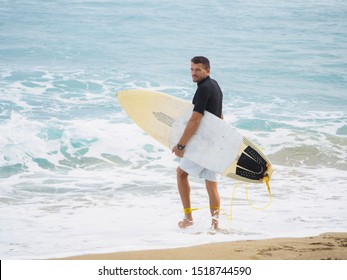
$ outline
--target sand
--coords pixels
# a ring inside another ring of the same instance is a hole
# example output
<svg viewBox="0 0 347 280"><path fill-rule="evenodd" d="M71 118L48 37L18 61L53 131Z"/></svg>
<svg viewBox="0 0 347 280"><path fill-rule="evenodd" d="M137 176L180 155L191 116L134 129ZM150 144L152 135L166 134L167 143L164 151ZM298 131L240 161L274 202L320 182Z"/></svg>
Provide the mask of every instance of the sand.
<svg viewBox="0 0 347 280"><path fill-rule="evenodd" d="M79 260L347 260L347 232L341 232L339 233L325 233L318 236L301 238L281 238L262 240L253 240L233 242L219 243L180 248L170 249L151 250L124 252L120 252L101 254L93 254L68 257L62 259Z"/></svg>

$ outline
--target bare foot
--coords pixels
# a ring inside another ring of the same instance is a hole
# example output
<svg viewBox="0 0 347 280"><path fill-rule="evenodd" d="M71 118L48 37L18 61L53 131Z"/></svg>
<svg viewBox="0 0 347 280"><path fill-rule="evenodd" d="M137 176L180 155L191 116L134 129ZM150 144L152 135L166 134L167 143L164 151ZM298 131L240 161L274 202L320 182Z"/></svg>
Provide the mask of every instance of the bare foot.
<svg viewBox="0 0 347 280"><path fill-rule="evenodd" d="M219 229L218 225L219 227L219 223L218 218L214 217L212 217L211 228L212 229L217 230Z"/></svg>
<svg viewBox="0 0 347 280"><path fill-rule="evenodd" d="M188 219L189 218L184 217L182 221L178 222L178 227L182 228L186 228L191 226L193 225L193 221Z"/></svg>

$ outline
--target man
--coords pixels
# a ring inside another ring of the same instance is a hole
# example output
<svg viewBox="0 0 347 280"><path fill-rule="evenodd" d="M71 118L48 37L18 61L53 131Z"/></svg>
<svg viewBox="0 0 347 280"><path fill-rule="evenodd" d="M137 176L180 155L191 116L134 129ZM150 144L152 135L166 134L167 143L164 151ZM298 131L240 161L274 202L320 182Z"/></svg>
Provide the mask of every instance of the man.
<svg viewBox="0 0 347 280"><path fill-rule="evenodd" d="M190 185L188 179L188 175L197 176L205 179L206 188L208 193L209 199L210 210L212 218L211 228L218 229L218 220L220 205L220 199L218 189L218 183L219 175L198 165L184 157L185 147L198 128L204 114L205 110L223 119L222 110L222 104L223 94L217 82L210 78L210 64L208 59L202 56L198 56L191 59L191 74L193 82L197 83L197 88L192 102L194 106L192 114L178 143L172 150L178 157L182 158L177 171L177 180L178 188L184 210L184 219L177 224L181 228L185 228L193 225L192 209L190 199Z"/></svg>

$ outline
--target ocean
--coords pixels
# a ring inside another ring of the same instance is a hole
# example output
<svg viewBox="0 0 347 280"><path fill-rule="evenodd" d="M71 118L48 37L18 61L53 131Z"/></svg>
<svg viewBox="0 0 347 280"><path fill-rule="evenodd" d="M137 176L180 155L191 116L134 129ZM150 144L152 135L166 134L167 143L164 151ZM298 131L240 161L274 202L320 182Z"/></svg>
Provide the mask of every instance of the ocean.
<svg viewBox="0 0 347 280"><path fill-rule="evenodd" d="M336 0L285 1L271 0L255 1L245 0L177 1L61 0L0 0L0 259L40 259L94 253L181 247L214 242L317 235L329 231L347 231L347 2ZM224 119L262 148L276 168L271 183L273 196L271 204L261 211L270 199L264 184L249 185L224 177L219 186L224 214L220 218L221 232L211 232L207 195L203 180L191 177L192 206L204 208L195 212L195 226L186 230L178 229L177 222L184 216L176 185L176 169L178 161L171 152L144 133L129 119L118 103L114 93L126 89L142 88L165 92L190 101L197 87L190 78L190 58L202 54L211 60L211 77L218 81L224 93Z"/></svg>

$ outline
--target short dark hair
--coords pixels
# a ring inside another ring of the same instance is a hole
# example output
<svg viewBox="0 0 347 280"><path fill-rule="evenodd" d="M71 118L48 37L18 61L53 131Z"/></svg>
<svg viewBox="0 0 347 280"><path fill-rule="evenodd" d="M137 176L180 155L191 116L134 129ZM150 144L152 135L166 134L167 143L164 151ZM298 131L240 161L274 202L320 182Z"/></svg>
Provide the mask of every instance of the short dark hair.
<svg viewBox="0 0 347 280"><path fill-rule="evenodd" d="M192 63L197 64L201 63L206 69L210 69L210 63L208 59L209 58L207 58L203 56L196 56L191 59L191 61Z"/></svg>

